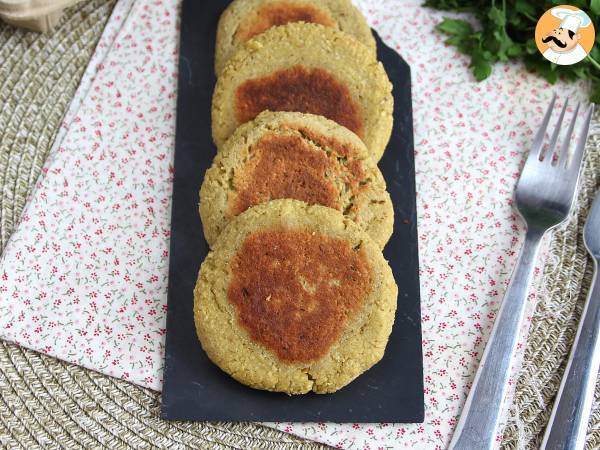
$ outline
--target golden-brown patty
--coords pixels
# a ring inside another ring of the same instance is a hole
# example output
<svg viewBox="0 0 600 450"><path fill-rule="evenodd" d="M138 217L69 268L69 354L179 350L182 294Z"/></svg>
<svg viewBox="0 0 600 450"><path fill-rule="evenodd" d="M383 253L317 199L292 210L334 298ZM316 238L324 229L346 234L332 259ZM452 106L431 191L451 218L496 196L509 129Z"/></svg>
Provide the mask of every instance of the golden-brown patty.
<svg viewBox="0 0 600 450"><path fill-rule="evenodd" d="M288 111L310 113L324 116L351 130L363 140L375 160L379 160L388 142L392 126L393 99L391 93L392 87L382 66L366 47L348 35L335 29L316 24L291 23L286 25L274 27L248 41L231 59L217 81L212 104L212 127L213 139L219 148L239 125L253 119L262 111Z"/></svg>
<svg viewBox="0 0 600 450"><path fill-rule="evenodd" d="M203 348L212 361L237 380L254 388L298 394L313 391L319 393L333 392L344 386L381 359L393 324L396 306L397 289L390 269L377 245L355 224L337 211L323 206L309 206L301 201L277 200L250 208L232 221L223 232L201 267L195 291L194 315L197 332Z"/></svg>
<svg viewBox="0 0 600 450"><path fill-rule="evenodd" d="M376 46L370 29L363 16L352 4L350 0L234 0L222 14L218 25L215 58L215 72L219 74L231 56L248 40L272 27L294 22L316 23L338 29L351 35L366 46L375 56Z"/></svg>
<svg viewBox="0 0 600 450"><path fill-rule="evenodd" d="M211 246L227 223L249 207L274 199L290 198L338 209L364 229L381 248L387 243L393 228L393 207L381 173L362 142L355 134L326 118L309 114L282 112L263 112L254 120L239 127L222 147L205 176L200 192L200 212L206 239Z"/></svg>

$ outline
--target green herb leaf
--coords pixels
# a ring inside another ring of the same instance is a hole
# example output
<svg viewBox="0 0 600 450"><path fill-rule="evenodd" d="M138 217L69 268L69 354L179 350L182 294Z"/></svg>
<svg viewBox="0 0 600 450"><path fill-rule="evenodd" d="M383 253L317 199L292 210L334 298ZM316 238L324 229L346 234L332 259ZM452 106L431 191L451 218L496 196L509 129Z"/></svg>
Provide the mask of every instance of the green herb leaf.
<svg viewBox="0 0 600 450"><path fill-rule="evenodd" d="M479 50L474 51L472 57L470 66L471 66L473 74L476 80L480 81L486 78L491 74L492 70L492 66L490 62L492 58L491 52Z"/></svg>
<svg viewBox="0 0 600 450"><path fill-rule="evenodd" d="M600 103L600 81L595 81L592 85L592 93L590 99L590 101L597 104Z"/></svg>
<svg viewBox="0 0 600 450"><path fill-rule="evenodd" d="M444 19L441 23L437 25L437 29L447 34L453 35L464 36L474 33L471 24L463 20L452 19L448 18L444 18Z"/></svg>
<svg viewBox="0 0 600 450"><path fill-rule="evenodd" d="M515 57L520 56L523 52L523 51L522 47L514 43L509 47L508 47L506 52L508 56L512 58Z"/></svg>
<svg viewBox="0 0 600 450"><path fill-rule="evenodd" d="M569 81L582 79L590 81L592 88L590 100L600 102L600 32L596 36L596 43L589 57L573 66L558 66L544 59L538 50L534 38L537 21L544 12L555 6L567 3L584 10L595 24L600 23L600 0L514 0L425 0L425 5L437 9L455 12L470 12L479 22L478 32L468 21L452 18L445 18L438 26L438 30L448 35L447 43L454 46L462 53L472 57L470 66L476 80L483 80L491 74L492 68L496 62L517 59L523 60L527 68L534 71L551 83L555 83L559 78Z"/></svg>
<svg viewBox="0 0 600 450"><path fill-rule="evenodd" d="M477 81L481 81L489 77L492 71L492 67L490 63L484 60L480 60L472 66L472 71L474 76Z"/></svg>
<svg viewBox="0 0 600 450"><path fill-rule="evenodd" d="M559 76L555 69L556 65L554 65L548 61L542 58L541 55L531 55L526 61L526 67L536 72L540 75L550 83L553 84L557 81Z"/></svg>
<svg viewBox="0 0 600 450"><path fill-rule="evenodd" d="M501 10L494 6L492 6L489 11L488 14L489 19L499 27L503 27L506 23L506 18L504 14Z"/></svg>
<svg viewBox="0 0 600 450"><path fill-rule="evenodd" d="M525 0L517 0L515 3L515 9L518 13L531 17L535 16L536 12L536 10L534 6L529 2Z"/></svg>
<svg viewBox="0 0 600 450"><path fill-rule="evenodd" d="M525 45L526 52L529 54L536 54L538 51L538 49L534 39L531 39L527 41Z"/></svg>

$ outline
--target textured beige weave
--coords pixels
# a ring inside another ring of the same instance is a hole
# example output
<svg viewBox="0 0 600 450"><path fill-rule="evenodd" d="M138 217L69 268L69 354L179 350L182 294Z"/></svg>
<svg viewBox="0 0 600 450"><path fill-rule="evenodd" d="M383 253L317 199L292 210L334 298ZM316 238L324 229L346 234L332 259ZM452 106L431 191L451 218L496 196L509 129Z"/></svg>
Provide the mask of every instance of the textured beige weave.
<svg viewBox="0 0 600 450"><path fill-rule="evenodd" d="M504 434L504 449L538 449L549 417L553 401L560 383L585 299L590 286L593 264L584 247L582 234L586 216L596 191L600 186L600 115L596 113L594 126L588 141L586 162L584 167L582 188L579 195L577 211L565 228L554 233L550 248L550 254L544 270L543 283L544 291L540 297L532 322L525 353L523 365L516 387L516 394L510 414L508 425ZM600 383L596 389L596 398L593 415L589 426L587 448L600 449Z"/></svg>
<svg viewBox="0 0 600 450"><path fill-rule="evenodd" d="M59 23L62 16L63 9L72 5L82 0L0 0L0 18L10 24L21 27L37 31L46 32L52 29Z"/></svg>
<svg viewBox="0 0 600 450"><path fill-rule="evenodd" d="M158 418L159 398L156 393L0 341L0 447L29 449L48 448L140 448L163 447L192 448L278 448L325 448L255 424L168 423ZM0 251L4 246L20 214L32 185L38 176L63 114L75 91L98 38L114 4L114 0L91 0L68 10L57 30L49 36L29 33L0 24L0 196ZM505 437L504 449L537 448L557 389L591 276L591 263L584 250L581 233L586 212L593 193L600 181L600 134L590 140L578 213L566 228L555 234L552 243L552 256L544 274L547 291L541 298L532 324L525 360ZM588 448L600 448L600 404L596 403L588 444Z"/></svg>
<svg viewBox="0 0 600 450"><path fill-rule="evenodd" d="M313 443L307 443L279 431L253 424L173 423L159 420L159 395L154 392L75 366L0 341L0 448L44 449L73 448L166 448L263 449L326 448ZM72 98L114 4L115 0L94 0L82 3L67 11L56 31L48 35L26 32L0 23L0 187L0 252L4 246L20 215L27 196L40 171L66 108Z"/></svg>

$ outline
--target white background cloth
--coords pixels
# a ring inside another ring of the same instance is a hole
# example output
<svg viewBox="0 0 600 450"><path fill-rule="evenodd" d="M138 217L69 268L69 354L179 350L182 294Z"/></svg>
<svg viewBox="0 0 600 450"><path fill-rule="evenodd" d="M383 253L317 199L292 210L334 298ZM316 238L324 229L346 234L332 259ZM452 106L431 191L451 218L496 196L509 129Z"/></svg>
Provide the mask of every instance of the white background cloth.
<svg viewBox="0 0 600 450"><path fill-rule="evenodd" d="M178 0L120 0L67 116L58 139L19 224L0 259L0 336L35 350L158 390L161 386L164 343L177 73ZM498 65L489 79L477 84L468 69L468 59L443 43L444 37L433 29L444 14L420 7L420 1L361 0L358 5L384 40L407 60L412 69L417 188L426 414L424 424L272 424L280 429L343 448L389 448L442 449L447 444L471 382L519 249L524 230L511 208L511 197L521 162L553 91L561 96L585 100L586 94L583 84L550 86L518 64ZM537 294L530 295L532 307Z"/></svg>

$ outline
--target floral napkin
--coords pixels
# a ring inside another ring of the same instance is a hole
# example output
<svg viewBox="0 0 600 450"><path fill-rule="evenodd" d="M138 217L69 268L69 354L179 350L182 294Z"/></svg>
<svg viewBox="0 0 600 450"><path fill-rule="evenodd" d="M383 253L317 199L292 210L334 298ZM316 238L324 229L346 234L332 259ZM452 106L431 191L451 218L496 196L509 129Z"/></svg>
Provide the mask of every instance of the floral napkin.
<svg viewBox="0 0 600 450"><path fill-rule="evenodd" d="M0 337L44 353L160 391L162 381L170 220L170 205L177 80L178 0L119 0L20 222L0 259ZM271 425L288 432L343 448L389 448L442 449L447 445L486 342L521 243L523 228L511 208L511 197L521 162L553 92L585 101L585 85L549 85L517 64L498 66L490 79L478 84L470 74L467 59L448 46L434 29L443 14L421 7L418 0L360 0L357 4L386 42L406 59L412 68L422 312L426 415L424 424L388 424L276 423ZM532 308L539 289L530 294Z"/></svg>

